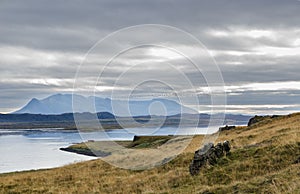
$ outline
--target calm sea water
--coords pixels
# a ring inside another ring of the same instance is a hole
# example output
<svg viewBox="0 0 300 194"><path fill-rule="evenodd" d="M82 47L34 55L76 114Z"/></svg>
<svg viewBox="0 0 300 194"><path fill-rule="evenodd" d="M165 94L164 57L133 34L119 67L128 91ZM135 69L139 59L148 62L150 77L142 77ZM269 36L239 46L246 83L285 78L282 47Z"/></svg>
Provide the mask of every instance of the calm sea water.
<svg viewBox="0 0 300 194"><path fill-rule="evenodd" d="M51 168L65 165L76 162L94 159L96 158L62 151L58 149L76 143L89 140L106 140L110 139L115 140L132 140L135 135L161 135L184 134L202 134L208 132L203 127L196 130L187 128L178 130L174 128L167 127L165 128L157 129L153 128L139 129L141 128L129 129L113 130L106 132L97 132L79 133L76 131L65 132L57 129L55 130L44 129L26 130L6 130L0 129L0 173L19 171L35 169ZM209 131L214 132L216 128Z"/></svg>

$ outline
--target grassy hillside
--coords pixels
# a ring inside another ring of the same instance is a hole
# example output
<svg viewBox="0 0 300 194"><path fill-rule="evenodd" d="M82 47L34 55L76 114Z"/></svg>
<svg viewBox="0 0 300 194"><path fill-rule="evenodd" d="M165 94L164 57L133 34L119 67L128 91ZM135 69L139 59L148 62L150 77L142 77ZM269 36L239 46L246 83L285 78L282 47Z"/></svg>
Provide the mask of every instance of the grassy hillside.
<svg viewBox="0 0 300 194"><path fill-rule="evenodd" d="M207 166L201 170L199 175L194 177L190 176L188 168L193 156L194 151L198 149L202 143L202 136L195 137L192 142L186 150L174 160L162 166L150 170L140 171L133 171L120 169L112 166L100 160L96 160L74 164L56 169L4 174L0 175L0 193L207 193L300 193L300 164L295 162L300 156L300 114L293 114L288 116L272 118L268 118L257 123L249 127L238 127L234 130L221 132L217 141L229 140L232 146L232 150L230 155L224 158L219 159L216 166Z"/></svg>
<svg viewBox="0 0 300 194"><path fill-rule="evenodd" d="M113 150L107 149L107 146L102 146L104 145L102 144L107 142L99 141L90 141L92 142L87 142L75 144L70 146L66 148L61 148L61 150L66 151L72 152L85 155L92 156L105 156L110 155ZM117 141L117 144L122 146L126 148L136 149L151 148L156 148L160 146L173 138L176 138L173 136L135 136L135 139L132 141Z"/></svg>

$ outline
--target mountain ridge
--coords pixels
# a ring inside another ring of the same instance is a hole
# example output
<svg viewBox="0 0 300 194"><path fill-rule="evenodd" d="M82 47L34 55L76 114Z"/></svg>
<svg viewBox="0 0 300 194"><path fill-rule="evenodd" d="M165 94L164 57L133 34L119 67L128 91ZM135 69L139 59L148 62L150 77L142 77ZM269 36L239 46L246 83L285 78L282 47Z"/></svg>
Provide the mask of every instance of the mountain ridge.
<svg viewBox="0 0 300 194"><path fill-rule="evenodd" d="M89 112L93 113L98 112L108 112L118 116L130 116L153 115L162 115L166 116L173 115L181 113L197 113L197 111L180 104L178 102L171 100L159 98L148 100L131 100L127 101L123 100L113 100L109 98L104 98L96 96L92 96L86 97L81 95L63 94L54 94L43 99L39 100L35 98L31 99L27 104L20 109L11 114L21 114L25 113L34 114L42 114L49 115L56 114L54 115L74 112L78 113ZM76 106L72 107L74 102L76 105L80 104L80 106Z"/></svg>

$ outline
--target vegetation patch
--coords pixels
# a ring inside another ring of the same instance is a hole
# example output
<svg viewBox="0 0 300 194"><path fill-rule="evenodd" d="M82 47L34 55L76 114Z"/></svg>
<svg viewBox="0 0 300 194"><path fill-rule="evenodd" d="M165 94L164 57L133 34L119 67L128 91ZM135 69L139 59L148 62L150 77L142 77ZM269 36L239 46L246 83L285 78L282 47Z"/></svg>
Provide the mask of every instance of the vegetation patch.
<svg viewBox="0 0 300 194"><path fill-rule="evenodd" d="M134 141L116 141L115 143L119 144L119 145L129 149L144 149L157 148L165 143L175 137L176 136L135 136L133 140ZM72 145L66 148L60 148L60 150L65 151L81 154L91 156L105 157L111 154L111 150L107 149L107 146L102 146L106 143L105 142L97 141L87 141L89 142L85 142Z"/></svg>

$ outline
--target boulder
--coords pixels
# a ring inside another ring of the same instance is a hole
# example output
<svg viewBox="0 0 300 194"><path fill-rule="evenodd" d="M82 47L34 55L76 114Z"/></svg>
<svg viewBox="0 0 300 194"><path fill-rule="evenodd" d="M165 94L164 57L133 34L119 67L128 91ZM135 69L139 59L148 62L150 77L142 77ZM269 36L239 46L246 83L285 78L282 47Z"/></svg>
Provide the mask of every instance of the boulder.
<svg viewBox="0 0 300 194"><path fill-rule="evenodd" d="M206 144L200 149L195 152L194 157L190 165L189 170L191 175L194 176L198 174L199 174L201 168L207 164L211 165L215 165L217 162L217 160L225 155L229 154L230 150L230 145L229 141L224 141L223 143L219 143L215 146L211 143Z"/></svg>
<svg viewBox="0 0 300 194"><path fill-rule="evenodd" d="M227 140L223 142L223 148L226 154L228 154L230 151L231 147L229 141L227 141Z"/></svg>
<svg viewBox="0 0 300 194"><path fill-rule="evenodd" d="M224 156L224 145L223 147L222 143L219 143L215 146L215 150L214 150L216 154L217 157L220 158Z"/></svg>

